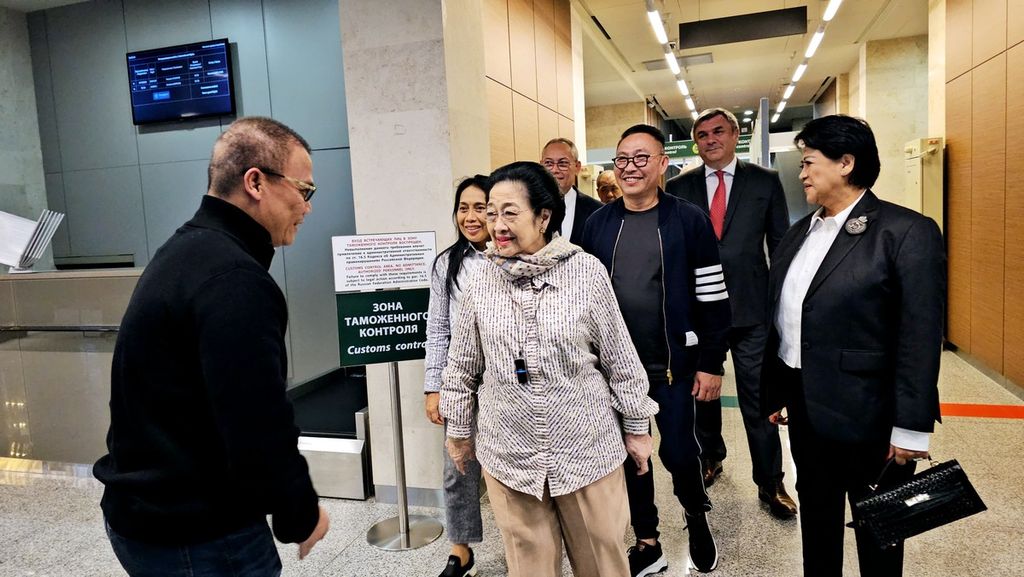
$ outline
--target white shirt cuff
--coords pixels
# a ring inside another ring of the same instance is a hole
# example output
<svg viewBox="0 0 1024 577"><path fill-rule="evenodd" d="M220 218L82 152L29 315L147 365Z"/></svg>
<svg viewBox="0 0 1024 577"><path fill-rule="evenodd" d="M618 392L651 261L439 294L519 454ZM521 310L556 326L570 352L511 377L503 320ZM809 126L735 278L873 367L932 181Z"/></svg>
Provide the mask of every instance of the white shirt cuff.
<svg viewBox="0 0 1024 577"><path fill-rule="evenodd" d="M908 450L917 451L928 451L929 447L930 433L916 431L905 429L898 427L893 427L891 438L891 443L893 446Z"/></svg>

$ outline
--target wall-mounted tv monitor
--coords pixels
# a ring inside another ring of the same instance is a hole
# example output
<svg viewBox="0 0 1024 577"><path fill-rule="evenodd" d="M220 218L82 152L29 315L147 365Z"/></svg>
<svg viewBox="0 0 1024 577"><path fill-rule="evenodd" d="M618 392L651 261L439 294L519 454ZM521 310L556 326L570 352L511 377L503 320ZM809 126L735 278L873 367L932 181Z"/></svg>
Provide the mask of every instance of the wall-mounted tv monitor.
<svg viewBox="0 0 1024 577"><path fill-rule="evenodd" d="M229 43L227 38L129 53L126 55L130 85L133 121L135 125L236 114Z"/></svg>

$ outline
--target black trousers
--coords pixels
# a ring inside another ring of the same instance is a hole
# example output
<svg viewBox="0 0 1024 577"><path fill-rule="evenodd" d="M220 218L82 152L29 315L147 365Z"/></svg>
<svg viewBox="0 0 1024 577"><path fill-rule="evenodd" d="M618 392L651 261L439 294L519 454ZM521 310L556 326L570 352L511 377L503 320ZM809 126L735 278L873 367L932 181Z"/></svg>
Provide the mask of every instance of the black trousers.
<svg viewBox="0 0 1024 577"><path fill-rule="evenodd" d="M845 511L847 498L851 503L865 497L870 491L868 485L876 482L887 461L890 431L880 431L878 439L854 443L842 442L822 437L809 424L803 393L804 386L814 386L803 382L800 371L786 367L778 373L790 386L788 413L791 447L797 471L796 488L799 496L804 574L809 577L841 577L843 573L843 544L845 533ZM855 534L861 575L865 577L898 577L902 575L904 544L885 550L877 548L867 535L858 530ZM909 462L906 466L891 465L880 483L882 489L913 477L915 463Z"/></svg>
<svg viewBox="0 0 1024 577"><path fill-rule="evenodd" d="M752 462L752 475L754 483L760 486L770 485L782 477L782 451L778 428L760 416L760 378L763 356L767 340L767 326L762 324L749 327L732 327L729 334L729 342L736 379L738 400ZM724 460L727 452L722 433L722 408L720 400L696 402L696 424L698 437L702 450L702 457L707 460Z"/></svg>
<svg viewBox="0 0 1024 577"><path fill-rule="evenodd" d="M672 477L674 493L686 511L701 512L710 510L711 503L704 489L699 449L694 430L694 400L690 393L692 388L692 376L670 384L652 377L649 396L659 404L659 411L655 418L661 437L658 454L663 464ZM631 458L627 458L624 465L631 520L637 539L656 539L659 535L658 527L659 522L654 489L653 462L648 460L649 471L644 475L637 475L638 468Z"/></svg>

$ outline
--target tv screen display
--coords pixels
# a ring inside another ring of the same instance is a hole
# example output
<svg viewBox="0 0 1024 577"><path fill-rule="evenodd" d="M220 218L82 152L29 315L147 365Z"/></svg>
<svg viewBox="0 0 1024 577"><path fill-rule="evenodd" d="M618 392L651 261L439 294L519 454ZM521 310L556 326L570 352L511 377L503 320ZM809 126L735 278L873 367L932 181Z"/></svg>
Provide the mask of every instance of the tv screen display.
<svg viewBox="0 0 1024 577"><path fill-rule="evenodd" d="M229 42L226 38L202 42L128 53L127 62L130 84L133 120L135 125L234 114L235 110Z"/></svg>

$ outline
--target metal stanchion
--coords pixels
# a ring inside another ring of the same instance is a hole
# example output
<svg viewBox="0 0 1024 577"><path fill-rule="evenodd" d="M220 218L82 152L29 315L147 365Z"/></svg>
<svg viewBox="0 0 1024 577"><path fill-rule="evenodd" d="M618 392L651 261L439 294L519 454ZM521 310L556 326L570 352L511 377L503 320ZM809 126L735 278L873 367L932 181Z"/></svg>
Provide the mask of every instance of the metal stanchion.
<svg viewBox="0 0 1024 577"><path fill-rule="evenodd" d="M440 536L444 526L437 520L428 516L416 515L410 516L408 512L407 490L405 472L398 362L390 362L390 386L392 406L392 417L394 441L396 487L399 515L379 522L370 528L367 534L368 543L379 548L392 551L415 549L431 543Z"/></svg>

